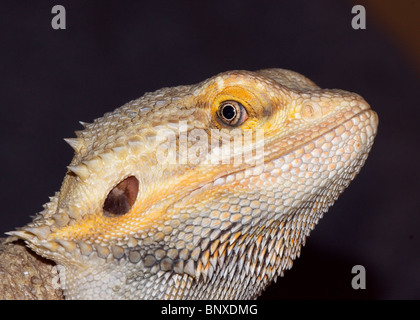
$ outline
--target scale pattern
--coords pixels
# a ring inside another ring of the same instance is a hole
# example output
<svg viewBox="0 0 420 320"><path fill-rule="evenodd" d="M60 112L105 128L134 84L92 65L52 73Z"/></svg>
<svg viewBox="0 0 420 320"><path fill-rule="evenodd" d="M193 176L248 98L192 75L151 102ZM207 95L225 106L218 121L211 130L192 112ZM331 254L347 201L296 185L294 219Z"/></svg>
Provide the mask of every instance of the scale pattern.
<svg viewBox="0 0 420 320"><path fill-rule="evenodd" d="M285 69L267 69L258 71L231 71L220 74L195 85L166 88L145 95L88 124L72 138L64 139L76 150L60 191L55 194L30 224L9 234L25 240L26 244L37 253L57 263L61 285L67 299L254 299L273 281L291 267L294 259L299 256L306 239L318 221L360 171L372 146L378 125L377 115L358 94L335 89L322 89L302 75ZM235 127L221 121L219 105L227 101L233 101L245 107L247 119Z"/></svg>

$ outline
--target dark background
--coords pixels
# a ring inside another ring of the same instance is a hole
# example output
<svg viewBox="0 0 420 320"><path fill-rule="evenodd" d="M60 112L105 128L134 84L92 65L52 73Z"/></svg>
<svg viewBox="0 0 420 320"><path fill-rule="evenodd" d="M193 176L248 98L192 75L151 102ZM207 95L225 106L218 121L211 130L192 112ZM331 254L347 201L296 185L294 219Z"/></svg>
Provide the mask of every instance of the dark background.
<svg viewBox="0 0 420 320"><path fill-rule="evenodd" d="M315 228L294 267L265 292L263 299L291 298L420 299L420 196L419 149L420 69L413 50L419 41L419 23L406 27L410 17L420 18L419 1L393 1L401 4L393 9L389 1L383 1L390 9L393 22L386 21L375 1L365 1L367 12L367 30L353 30L351 25L353 1L299 1L137 1L2 1L0 5L0 156L1 181L0 204L0 233L25 225L59 187L74 152L61 138L74 136L74 130L80 130L79 120L88 122L145 93L162 87L196 83L220 72L235 69L253 70L271 67L287 68L304 74L322 87L343 89L361 94L378 114L380 120L379 133L369 159L360 174ZM67 13L67 30L51 29L51 8L57 4L65 5ZM367 290L354 290L351 286L351 267L363 264L367 273Z"/></svg>

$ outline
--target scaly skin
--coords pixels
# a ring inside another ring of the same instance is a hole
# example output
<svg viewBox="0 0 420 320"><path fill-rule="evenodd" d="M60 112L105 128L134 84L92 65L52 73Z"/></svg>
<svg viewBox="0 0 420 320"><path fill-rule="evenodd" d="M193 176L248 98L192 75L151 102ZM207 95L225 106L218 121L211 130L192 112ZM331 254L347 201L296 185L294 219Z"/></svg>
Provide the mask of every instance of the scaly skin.
<svg viewBox="0 0 420 320"><path fill-rule="evenodd" d="M147 94L86 125L76 138L66 140L76 151L60 190L30 224L9 234L24 239L28 246L40 255L56 262L59 268L61 284L67 299L242 299L256 298L262 290L292 265L307 237L318 221L361 169L373 143L378 123L377 115L359 95L341 90L321 89L308 79L289 70L268 69L254 72L233 71L220 74L196 85L166 88ZM245 109L245 115L235 127L221 119L221 105L226 101L238 101ZM251 139L237 147L236 138L248 137L251 132ZM222 147L223 159L215 157Z"/></svg>

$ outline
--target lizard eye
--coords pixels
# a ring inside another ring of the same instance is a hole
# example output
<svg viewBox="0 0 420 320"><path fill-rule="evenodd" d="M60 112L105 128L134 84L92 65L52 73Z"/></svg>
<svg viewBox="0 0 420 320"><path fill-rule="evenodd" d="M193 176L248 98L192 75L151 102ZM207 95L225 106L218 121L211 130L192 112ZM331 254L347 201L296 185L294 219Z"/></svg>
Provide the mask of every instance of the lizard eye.
<svg viewBox="0 0 420 320"><path fill-rule="evenodd" d="M229 100L230 101L225 101L221 103L218 109L217 113L219 118L226 124L230 126L238 126L242 124L247 120L248 116L247 111L243 105L237 101Z"/></svg>
<svg viewBox="0 0 420 320"><path fill-rule="evenodd" d="M136 200L139 188L139 182L137 178L133 176L130 176L119 183L110 191L104 203L103 207L103 211L104 215L109 217L120 216L125 214L129 211Z"/></svg>

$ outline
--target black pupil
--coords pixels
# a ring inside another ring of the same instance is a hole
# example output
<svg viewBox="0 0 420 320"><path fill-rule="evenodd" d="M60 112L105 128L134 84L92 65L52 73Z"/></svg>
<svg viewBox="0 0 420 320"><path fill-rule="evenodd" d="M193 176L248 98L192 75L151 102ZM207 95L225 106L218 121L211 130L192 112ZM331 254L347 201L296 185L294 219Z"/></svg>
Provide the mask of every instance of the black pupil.
<svg viewBox="0 0 420 320"><path fill-rule="evenodd" d="M228 104L223 107L222 114L225 119L230 120L234 119L234 118L236 114L236 110L232 105Z"/></svg>

